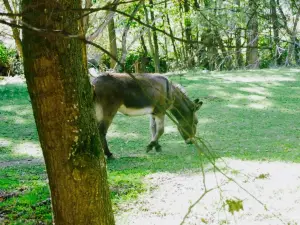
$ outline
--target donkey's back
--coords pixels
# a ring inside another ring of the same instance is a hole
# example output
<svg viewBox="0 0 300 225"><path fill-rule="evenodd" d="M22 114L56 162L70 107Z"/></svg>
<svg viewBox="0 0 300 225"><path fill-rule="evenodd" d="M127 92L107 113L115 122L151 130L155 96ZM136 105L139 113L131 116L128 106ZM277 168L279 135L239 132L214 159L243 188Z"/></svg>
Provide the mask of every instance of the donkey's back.
<svg viewBox="0 0 300 225"><path fill-rule="evenodd" d="M168 101L167 101L169 89L170 89L168 80L164 76L145 74L139 75L135 75L136 79L133 78L126 74L120 74L108 73L94 79L92 83L94 87L95 101L96 105L101 106L102 112L107 111L108 115L104 116L113 116L118 111L119 111L127 115L135 115L154 114L159 112L168 108Z"/></svg>

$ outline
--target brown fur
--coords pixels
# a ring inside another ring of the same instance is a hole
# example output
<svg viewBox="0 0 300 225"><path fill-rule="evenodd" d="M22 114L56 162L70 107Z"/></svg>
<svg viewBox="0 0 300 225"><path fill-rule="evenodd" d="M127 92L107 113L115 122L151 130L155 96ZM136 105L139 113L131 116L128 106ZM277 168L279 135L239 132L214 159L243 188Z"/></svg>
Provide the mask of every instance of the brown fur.
<svg viewBox="0 0 300 225"><path fill-rule="evenodd" d="M121 106L127 109L136 110L150 108L151 120L152 140L146 149L150 151L154 146L156 150L160 150L160 146L158 142L159 137L163 134L163 129L164 115L168 109L175 117L181 126L179 130L185 140L192 137L195 133L196 129L197 118L195 116L195 111L201 106L202 102L197 101L196 103L192 102L179 88L172 84L166 77L159 75L141 74L143 75L135 75L136 79L134 80L133 78L126 74L107 73L94 79L91 84L94 86L95 103L102 107L102 116L98 123L99 130L105 153L109 158L112 154L109 150L107 145L106 136L107 131L111 123L113 118Z"/></svg>

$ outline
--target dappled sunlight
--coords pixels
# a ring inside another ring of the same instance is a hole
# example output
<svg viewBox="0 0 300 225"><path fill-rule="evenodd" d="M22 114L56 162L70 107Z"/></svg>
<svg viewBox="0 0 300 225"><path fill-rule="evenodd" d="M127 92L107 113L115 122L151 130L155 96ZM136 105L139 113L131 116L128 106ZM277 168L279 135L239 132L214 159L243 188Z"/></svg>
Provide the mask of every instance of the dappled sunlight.
<svg viewBox="0 0 300 225"><path fill-rule="evenodd" d="M14 120L13 118L14 122L14 123L19 124L25 124L29 121L23 118L18 116L14 116Z"/></svg>
<svg viewBox="0 0 300 225"><path fill-rule="evenodd" d="M262 83L275 82L281 82L292 81L296 81L296 78L293 76L289 76L267 75L262 76L260 75L254 75L252 74L248 76L247 75L241 76L235 75L233 76L229 74L226 75L222 74L214 74L216 75L212 75L216 78L222 79L226 82L232 83L232 82L251 83L258 82Z"/></svg>
<svg viewBox="0 0 300 225"><path fill-rule="evenodd" d="M12 149L15 154L24 154L29 156L38 157L42 157L42 151L40 145L32 142L24 142L20 144L16 144Z"/></svg>
<svg viewBox="0 0 300 225"><path fill-rule="evenodd" d="M214 122L214 120L209 118L198 118L198 123L204 125L202 124L206 124Z"/></svg>
<svg viewBox="0 0 300 225"><path fill-rule="evenodd" d="M211 85L207 87L204 87L209 90L220 90L224 89L224 88L217 85Z"/></svg>
<svg viewBox="0 0 300 225"><path fill-rule="evenodd" d="M12 141L7 139L3 138L0 137L0 148L3 147L8 147L12 145Z"/></svg>
<svg viewBox="0 0 300 225"><path fill-rule="evenodd" d="M248 95L248 99L251 100L257 101L261 101L266 99L266 97L258 95Z"/></svg>
<svg viewBox="0 0 300 225"><path fill-rule="evenodd" d="M165 130L164 130L166 134L178 132L177 128L175 127L177 126L173 126L169 125L171 126L165 126Z"/></svg>
<svg viewBox="0 0 300 225"><path fill-rule="evenodd" d="M227 98L231 97L230 93L220 90L217 90L213 92L213 96L222 97L223 98Z"/></svg>
<svg viewBox="0 0 300 225"><path fill-rule="evenodd" d="M287 69L292 72L300 72L300 69L292 68Z"/></svg>
<svg viewBox="0 0 300 225"><path fill-rule="evenodd" d="M273 106L272 102L267 98L265 96L257 95L246 95L238 93L233 95L230 98L234 100L235 103L231 103L227 105L227 107L234 108L242 108L246 106L247 107L255 109L265 109L270 107ZM245 102L245 100L249 102L250 103Z"/></svg>
<svg viewBox="0 0 300 225"><path fill-rule="evenodd" d="M257 86L253 87L245 87L239 88L239 90L251 93L253 93L266 96L271 96L271 93L266 90L266 88Z"/></svg>
<svg viewBox="0 0 300 225"><path fill-rule="evenodd" d="M128 133L129 132L124 133L126 132L111 131L107 133L107 137L110 138L118 137L119 138L127 139L129 138L134 139L138 139L140 135L134 132Z"/></svg>
<svg viewBox="0 0 300 225"><path fill-rule="evenodd" d="M263 110L261 109L266 109L272 106L272 103L268 101L260 101L260 102L248 104L247 106L254 109L259 109Z"/></svg>
<svg viewBox="0 0 300 225"><path fill-rule="evenodd" d="M25 105L9 105L5 106L1 106L0 109L0 110L10 112L15 112L19 114L20 115L24 115L24 113L25 111L26 113L26 109L24 112L24 106ZM29 111L28 109L27 113Z"/></svg>
<svg viewBox="0 0 300 225"><path fill-rule="evenodd" d="M234 104L228 104L227 107L232 108L242 108L242 106Z"/></svg>

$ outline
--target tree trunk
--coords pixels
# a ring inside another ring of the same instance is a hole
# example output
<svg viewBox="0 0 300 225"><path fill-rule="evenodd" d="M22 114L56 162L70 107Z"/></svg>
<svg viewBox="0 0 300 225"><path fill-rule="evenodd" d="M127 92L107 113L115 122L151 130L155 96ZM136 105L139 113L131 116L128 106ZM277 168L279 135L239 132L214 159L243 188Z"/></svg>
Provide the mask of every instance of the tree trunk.
<svg viewBox="0 0 300 225"><path fill-rule="evenodd" d="M154 49L154 55L155 69L155 73L159 73L160 71L160 67L159 54L159 50L157 34L156 30L152 30L153 37ZM151 6L150 14L152 22L152 26L155 27L156 27L155 18L153 8L153 0L149 0L150 8Z"/></svg>
<svg viewBox="0 0 300 225"><path fill-rule="evenodd" d="M175 39L173 38L174 36L170 21L168 14L166 12L166 21L168 25L169 29L169 32L172 37L171 38L172 45L176 61L177 62L179 62L179 58L176 47L175 43ZM167 0L165 3L165 8L167 12Z"/></svg>
<svg viewBox="0 0 300 225"><path fill-rule="evenodd" d="M289 28L288 19L284 13L280 4L279 0L276 1L278 9L284 24L284 27L286 31L289 35L290 37L290 41L288 49L286 58L285 65L289 65L293 64L293 55L294 55L296 63L300 63L298 60L299 56L297 54L300 50L296 42L297 39L296 34L298 24L300 17L300 8L295 6L294 7L296 10L297 8L297 13L294 20L293 21L293 25L292 29ZM293 8L293 4L291 5Z"/></svg>
<svg viewBox="0 0 300 225"><path fill-rule="evenodd" d="M259 66L258 44L258 24L257 7L257 3L253 0L249 0L250 16L248 23L247 36L247 41L248 43L246 55L246 59L248 68L258 68Z"/></svg>
<svg viewBox="0 0 300 225"><path fill-rule="evenodd" d="M85 33L88 31L89 25L89 15L88 15L84 17L83 20L83 25ZM92 6L92 0L85 0L85 9L90 9Z"/></svg>
<svg viewBox="0 0 300 225"><path fill-rule="evenodd" d="M20 33L18 28L12 27L12 31L13 37L15 41L16 47L20 57L22 58L23 57L22 42L20 37ZM8 13L12 13L10 14L17 13L13 11L10 5L8 0L3 0L5 7ZM10 16L10 18L16 22L17 22L17 18L14 16Z"/></svg>
<svg viewBox="0 0 300 225"><path fill-rule="evenodd" d="M189 13L190 13L190 4L188 0L184 0L184 5L183 3L184 8L184 12L185 12L184 18L185 34L187 42L186 45L186 54L188 58L188 67L191 67L195 65L194 59L192 51L192 42L191 44L192 38L192 24Z"/></svg>
<svg viewBox="0 0 300 225"><path fill-rule="evenodd" d="M114 17L112 17L109 22L108 25L109 40L110 46L110 54L116 58L117 58L117 49L116 34L115 30ZM115 68L116 64L116 60L111 57L110 58L110 68Z"/></svg>
<svg viewBox="0 0 300 225"><path fill-rule="evenodd" d="M235 30L235 34L236 50L236 64L238 68L244 67L243 66L243 59L242 50L241 46L242 48L241 35L241 29L238 25ZM240 0L235 0L235 4L239 6L239 13L240 11Z"/></svg>
<svg viewBox="0 0 300 225"><path fill-rule="evenodd" d="M187 46L183 43L181 43L181 48L179 48L179 54L181 59L186 63L188 61L188 57L186 53L187 53L185 47ZM181 38L183 39L187 38L185 36L185 30L182 20L179 21L179 22L181 30ZM182 5L180 1L179 0L179 5L178 3L179 9L178 9L179 11L179 18L183 18L182 9ZM188 66L187 64L184 65Z"/></svg>
<svg viewBox="0 0 300 225"><path fill-rule="evenodd" d="M123 64L124 64L126 60L127 50L128 52L127 45L127 37L130 27L132 19L130 18L129 18L127 23L125 27L124 28L122 38L122 52L120 61L122 65ZM139 3L135 8L130 16L133 18L134 18L140 7L141 3Z"/></svg>
<svg viewBox="0 0 300 225"><path fill-rule="evenodd" d="M50 32L23 30L24 63L25 75L41 145L46 165L51 194L54 224L59 225L77 224L82 225L90 224L95 225L113 225L114 221L108 187L105 160L96 125L92 90L87 73L86 45L78 39L65 37L66 33L84 37L82 21L78 21L81 11L64 10L64 9L81 8L80 0L63 0L58 1L38 0L22 0L24 22L40 29L55 30L63 30L62 34Z"/></svg>
<svg viewBox="0 0 300 225"><path fill-rule="evenodd" d="M146 56L149 54L147 49L145 41L143 35L141 35L140 38L141 45L143 49L145 57Z"/></svg>
<svg viewBox="0 0 300 225"><path fill-rule="evenodd" d="M279 43L279 25L278 18L276 10L276 4L275 0L270 0L271 11L272 27L273 31L274 47L274 51L275 61L276 65L281 65L282 61L282 59L278 53L278 50L277 50L280 44Z"/></svg>

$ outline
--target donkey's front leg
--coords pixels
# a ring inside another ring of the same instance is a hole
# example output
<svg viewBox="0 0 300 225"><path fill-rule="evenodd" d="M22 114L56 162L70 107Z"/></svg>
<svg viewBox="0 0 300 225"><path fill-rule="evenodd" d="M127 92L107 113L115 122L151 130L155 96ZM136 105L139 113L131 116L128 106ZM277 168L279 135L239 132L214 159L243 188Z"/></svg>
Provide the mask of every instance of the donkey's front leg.
<svg viewBox="0 0 300 225"><path fill-rule="evenodd" d="M147 152L148 152L153 149L154 146L157 152L161 151L161 147L158 142L159 139L164 132L164 115L154 115L156 116L151 116L150 122L150 126L152 135L152 139L148 146L147 147Z"/></svg>

